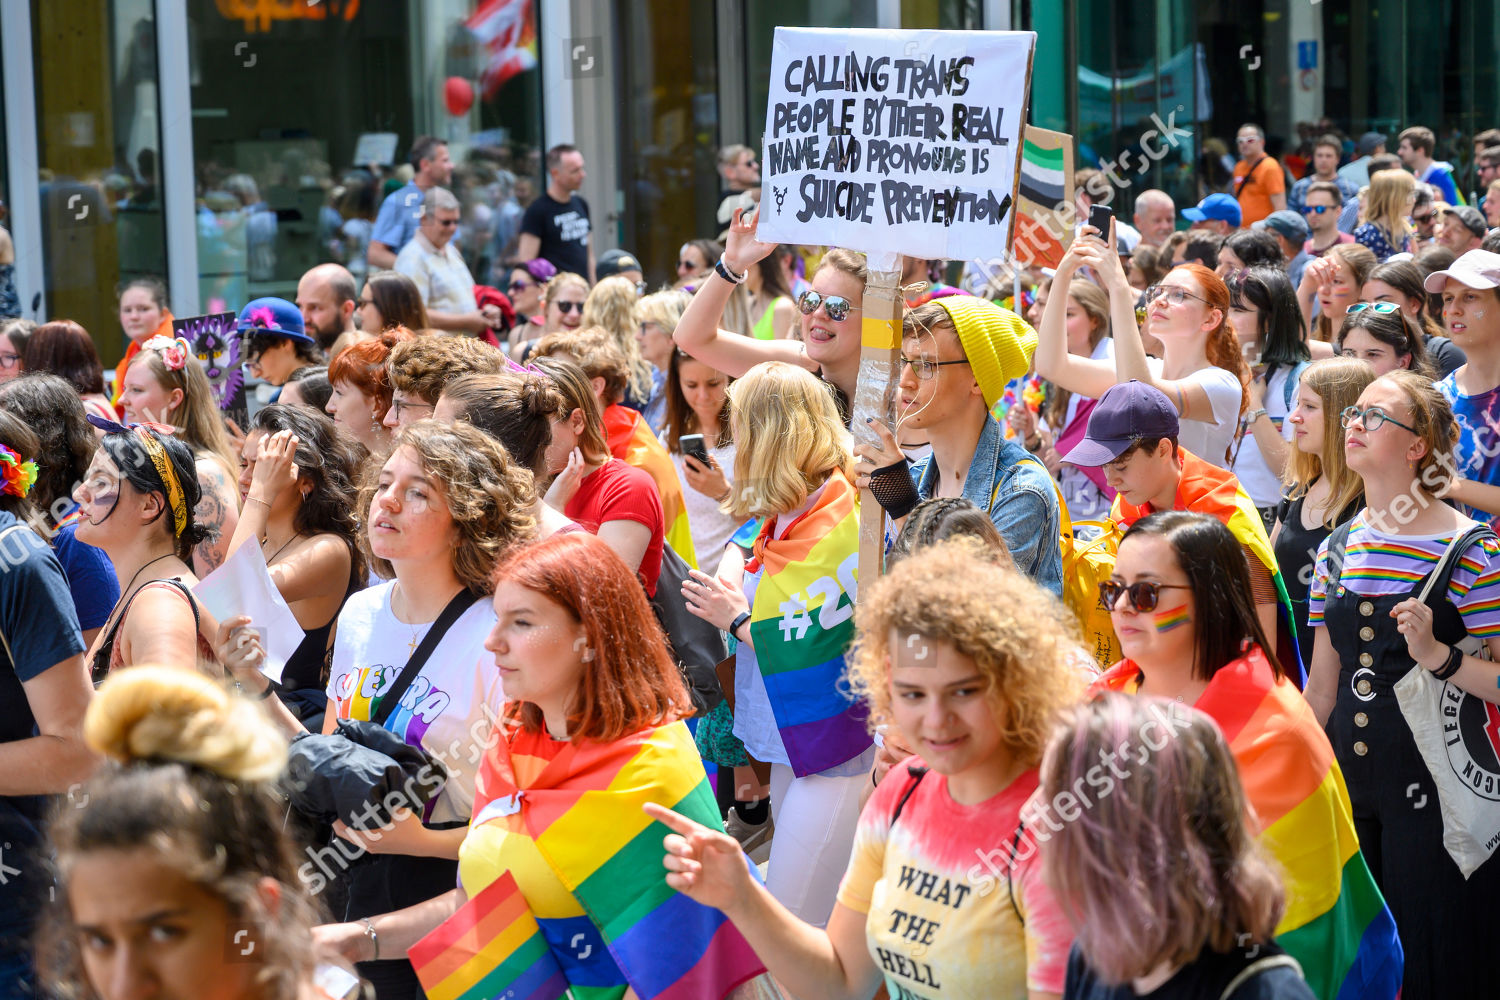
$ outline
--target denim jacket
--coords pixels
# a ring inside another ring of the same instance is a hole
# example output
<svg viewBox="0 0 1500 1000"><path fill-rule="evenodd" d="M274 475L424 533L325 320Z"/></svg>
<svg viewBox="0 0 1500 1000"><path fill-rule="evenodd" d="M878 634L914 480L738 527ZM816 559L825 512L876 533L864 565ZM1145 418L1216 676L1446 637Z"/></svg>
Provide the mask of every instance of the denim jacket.
<svg viewBox="0 0 1500 1000"><path fill-rule="evenodd" d="M1062 592L1062 569L1059 542L1061 528L1057 494L1047 469L1017 442L1006 440L1000 425L993 417L987 419L965 478L962 496L987 512L1005 542L1017 567L1045 588L1060 596ZM924 500L934 497L940 476L929 455L910 468L919 494Z"/></svg>

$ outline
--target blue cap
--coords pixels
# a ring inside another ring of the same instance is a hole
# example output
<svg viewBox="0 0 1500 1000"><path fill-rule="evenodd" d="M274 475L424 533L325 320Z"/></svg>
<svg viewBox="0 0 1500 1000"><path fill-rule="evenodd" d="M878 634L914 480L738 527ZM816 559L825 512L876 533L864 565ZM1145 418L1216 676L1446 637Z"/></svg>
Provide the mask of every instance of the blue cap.
<svg viewBox="0 0 1500 1000"><path fill-rule="evenodd" d="M1167 396L1153 386L1136 380L1112 386L1099 400L1090 414L1084 439L1064 456L1061 461L1084 467L1101 467L1112 462L1137 441L1150 438L1176 438L1179 433L1179 414Z"/></svg>
<svg viewBox="0 0 1500 1000"><path fill-rule="evenodd" d="M1206 196L1196 207L1184 209L1182 213L1185 218L1195 222L1210 220L1224 221L1235 227L1241 226L1242 214L1239 204L1231 195L1223 193L1216 193Z"/></svg>
<svg viewBox="0 0 1500 1000"><path fill-rule="evenodd" d="M277 297L262 297L250 302L240 311L235 329L243 334L272 335L316 344L315 339L306 333L302 314L299 308L291 302Z"/></svg>

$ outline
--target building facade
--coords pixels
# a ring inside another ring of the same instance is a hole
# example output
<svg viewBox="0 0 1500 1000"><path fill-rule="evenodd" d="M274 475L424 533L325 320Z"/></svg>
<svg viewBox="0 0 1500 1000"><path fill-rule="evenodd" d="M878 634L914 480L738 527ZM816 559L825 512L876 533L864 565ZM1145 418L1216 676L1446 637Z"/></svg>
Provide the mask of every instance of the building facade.
<svg viewBox="0 0 1500 1000"><path fill-rule="evenodd" d="M1125 212L1136 189L1161 186L1186 205L1214 186L1242 121L1263 123L1271 150L1294 154L1304 139L1331 125L1351 136L1423 123L1439 134L1440 152L1471 185L1472 134L1500 123L1500 90L1492 48L1500 33L1500 0L1211 0L676 0L0 0L0 194L16 249L15 275L26 317L74 317L93 334L108 365L124 350L114 303L118 283L146 273L166 278L176 315L235 309L259 294L293 296L298 275L319 261L342 260L360 275L370 221L417 134L448 138L457 168L451 185L465 205L460 244L479 281L495 283L522 208L543 186L542 150L558 142L574 142L586 156L596 252L622 246L642 258L652 284L669 280L682 241L717 233L716 148L731 141L759 145L775 25L1037 30L1030 121L1077 137L1080 163L1103 162L1117 169Z"/></svg>

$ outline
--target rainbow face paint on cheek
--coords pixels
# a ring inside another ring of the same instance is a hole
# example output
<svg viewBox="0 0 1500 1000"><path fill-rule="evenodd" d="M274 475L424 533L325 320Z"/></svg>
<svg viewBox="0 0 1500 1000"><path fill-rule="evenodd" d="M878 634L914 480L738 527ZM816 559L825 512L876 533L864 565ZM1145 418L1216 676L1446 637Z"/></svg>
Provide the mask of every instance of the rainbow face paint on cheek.
<svg viewBox="0 0 1500 1000"><path fill-rule="evenodd" d="M1189 623L1191 619L1186 605L1172 609L1155 611L1152 615L1157 633L1165 633L1176 629Z"/></svg>

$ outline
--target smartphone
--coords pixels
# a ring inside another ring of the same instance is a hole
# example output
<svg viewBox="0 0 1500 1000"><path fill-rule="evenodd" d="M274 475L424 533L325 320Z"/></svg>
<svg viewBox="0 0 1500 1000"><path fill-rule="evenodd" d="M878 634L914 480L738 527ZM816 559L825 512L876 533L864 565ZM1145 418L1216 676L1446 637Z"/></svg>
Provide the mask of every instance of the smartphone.
<svg viewBox="0 0 1500 1000"><path fill-rule="evenodd" d="M690 434L679 437L679 445L684 455L693 457L706 468L710 467L709 455L702 434Z"/></svg>
<svg viewBox="0 0 1500 1000"><path fill-rule="evenodd" d="M1090 206L1088 224L1099 230L1099 238L1108 241L1110 229L1110 223L1113 217L1112 209L1105 205L1095 204Z"/></svg>

